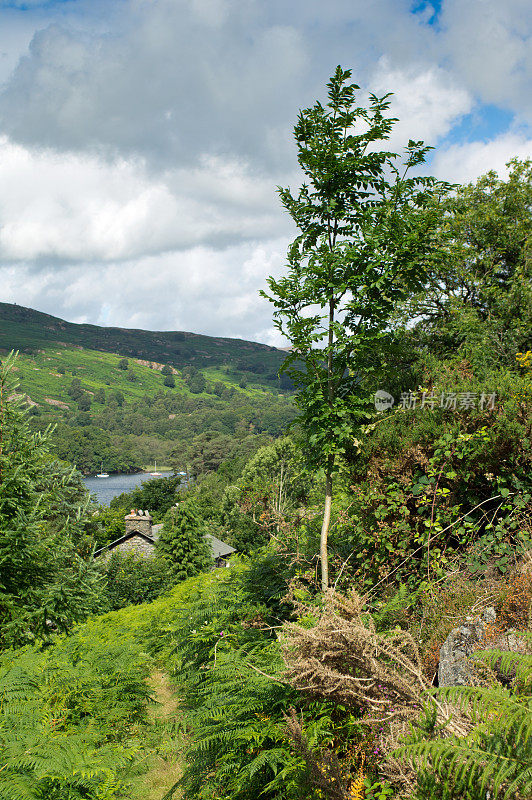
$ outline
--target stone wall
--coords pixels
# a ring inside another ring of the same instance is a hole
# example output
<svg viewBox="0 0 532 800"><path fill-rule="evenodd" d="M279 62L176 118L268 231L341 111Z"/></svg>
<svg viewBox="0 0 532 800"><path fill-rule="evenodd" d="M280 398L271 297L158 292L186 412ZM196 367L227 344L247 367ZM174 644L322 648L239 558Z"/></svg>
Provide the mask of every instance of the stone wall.
<svg viewBox="0 0 532 800"><path fill-rule="evenodd" d="M152 543L148 542L141 536L137 536L135 535L116 546L113 550L113 553L117 551L123 554L133 552L138 555L150 557L154 554L154 546Z"/></svg>
<svg viewBox="0 0 532 800"><path fill-rule="evenodd" d="M143 538L142 536L135 535L122 542L111 549L104 550L99 557L106 561L110 558L112 554L118 552L122 554L133 553L145 557L152 557L154 554L154 545Z"/></svg>
<svg viewBox="0 0 532 800"><path fill-rule="evenodd" d="M133 531L143 533L144 535L151 536L152 528L152 517L148 514L138 514L133 511L125 517L125 533L127 534Z"/></svg>

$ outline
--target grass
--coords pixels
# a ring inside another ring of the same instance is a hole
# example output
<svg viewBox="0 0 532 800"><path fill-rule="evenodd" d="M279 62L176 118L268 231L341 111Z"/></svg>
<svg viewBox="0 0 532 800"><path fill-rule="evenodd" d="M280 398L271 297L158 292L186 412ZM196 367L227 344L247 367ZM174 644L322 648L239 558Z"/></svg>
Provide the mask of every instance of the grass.
<svg viewBox="0 0 532 800"><path fill-rule="evenodd" d="M164 377L159 371L138 363L135 359L129 358L128 370L118 367L122 355L83 348L64 348L55 346L30 354L20 352L16 368L22 391L45 410L53 410L55 400L76 411L77 403L71 399L67 392L73 378L79 378L84 389L93 394L102 388L107 396L110 392L119 391L124 395L124 402L130 403L140 399L145 395L152 395L159 391L170 391L163 385ZM219 381L228 386L237 386L237 381L231 378L223 368L210 368L202 371L209 382ZM175 388L171 390L176 396L202 398L213 397L206 393L192 394L187 385L179 375L174 375ZM250 397L258 397L278 392L254 385L238 390ZM134 374L135 381L127 379L130 372ZM103 406L94 403L95 410Z"/></svg>
<svg viewBox="0 0 532 800"><path fill-rule="evenodd" d="M154 669L150 677L150 685L153 692L155 703L150 709L149 719L147 771L133 782L131 800L161 800L182 776L181 754L183 747L183 738L179 724L179 702L174 693L166 674L158 669ZM182 796L180 790L176 790L172 799L177 800Z"/></svg>
<svg viewBox="0 0 532 800"><path fill-rule="evenodd" d="M84 389L93 393L102 388L105 392L118 391L123 393L126 402L132 402L147 394L152 394L160 390L166 390L163 384L164 377L157 371L136 363L132 360L129 361L129 370L121 370L118 365L121 356L113 354L79 348L58 350L54 348L40 351L34 355L20 353L16 367L22 390L30 396L31 400L40 404L52 406L46 399L58 400L73 408L78 405L69 397L67 391L73 378L79 378ZM187 387L179 377L175 376L176 384L175 393L188 394ZM130 370L135 376L135 381L128 380L127 375Z"/></svg>

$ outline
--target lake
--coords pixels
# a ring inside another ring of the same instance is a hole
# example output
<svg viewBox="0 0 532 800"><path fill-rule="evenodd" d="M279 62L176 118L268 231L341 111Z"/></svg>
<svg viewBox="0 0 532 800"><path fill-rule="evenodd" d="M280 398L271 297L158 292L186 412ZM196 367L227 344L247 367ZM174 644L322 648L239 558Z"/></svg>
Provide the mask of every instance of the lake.
<svg viewBox="0 0 532 800"><path fill-rule="evenodd" d="M148 480L152 480L154 476L148 473L137 473L135 474L111 474L108 478L84 477L83 481L86 487L91 494L95 495L99 503L103 505L109 505L111 500L116 496L125 492L128 492ZM161 477L169 477L174 474L170 472L161 472Z"/></svg>

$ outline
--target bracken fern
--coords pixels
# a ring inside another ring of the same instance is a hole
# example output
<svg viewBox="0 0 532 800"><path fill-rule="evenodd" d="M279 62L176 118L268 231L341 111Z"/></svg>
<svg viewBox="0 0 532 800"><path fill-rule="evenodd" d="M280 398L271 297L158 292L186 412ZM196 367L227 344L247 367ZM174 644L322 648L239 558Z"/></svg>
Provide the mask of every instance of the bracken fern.
<svg viewBox="0 0 532 800"><path fill-rule="evenodd" d="M476 655L512 682L507 688L499 683L488 687L448 687L435 691L436 695L450 703L471 719L474 727L465 738L448 734L444 726L438 730L433 725L430 737L420 733L412 734L407 744L395 750L394 757L406 760L420 770L423 779L429 771L437 778L431 797L467 798L473 800L483 800L489 790L491 797L507 800L530 797L532 790L532 656L520 653L511 653L492 650ZM420 797L427 798L426 789Z"/></svg>

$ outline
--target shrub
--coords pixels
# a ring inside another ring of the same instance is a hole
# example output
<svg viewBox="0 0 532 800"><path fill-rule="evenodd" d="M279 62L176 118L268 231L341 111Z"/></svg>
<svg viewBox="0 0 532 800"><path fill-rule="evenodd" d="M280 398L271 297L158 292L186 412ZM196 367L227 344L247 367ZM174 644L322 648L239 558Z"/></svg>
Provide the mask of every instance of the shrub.
<svg viewBox="0 0 532 800"><path fill-rule="evenodd" d="M167 565L161 560L151 557L138 556L133 553L124 554L113 553L106 564L105 573L106 584L105 589L110 608L115 610L128 605L150 602L172 586L173 582L168 573Z"/></svg>
<svg viewBox="0 0 532 800"><path fill-rule="evenodd" d="M43 652L34 647L8 653L0 658L0 797L19 800L111 800L123 796L125 769L140 749L134 738L135 726L146 720L148 659L132 641L125 643L91 635L90 627L80 628L80 634L62 640Z"/></svg>
<svg viewBox="0 0 532 800"><path fill-rule="evenodd" d="M77 621L99 609L101 604L97 574L92 565L80 557L76 545L84 535L84 527L87 520L88 496L81 488L74 470L54 460L49 442L49 435L32 432L27 421L27 409L17 392L18 386L11 373L14 362L13 356L9 356L0 367L0 428L2 435L0 457L0 648L49 638L54 631L66 631Z"/></svg>
<svg viewBox="0 0 532 800"><path fill-rule="evenodd" d="M474 687L449 687L435 691L437 702L450 702L469 724L470 732L460 737L448 732L446 726L437 725L432 706L407 742L396 751L394 756L414 764L418 774L418 800L484 800L488 796L509 800L526 800L532 791L532 655L489 651L477 654L478 658L505 674L512 684L508 687L495 683L490 686Z"/></svg>

